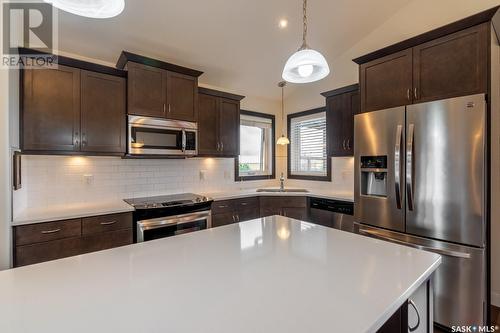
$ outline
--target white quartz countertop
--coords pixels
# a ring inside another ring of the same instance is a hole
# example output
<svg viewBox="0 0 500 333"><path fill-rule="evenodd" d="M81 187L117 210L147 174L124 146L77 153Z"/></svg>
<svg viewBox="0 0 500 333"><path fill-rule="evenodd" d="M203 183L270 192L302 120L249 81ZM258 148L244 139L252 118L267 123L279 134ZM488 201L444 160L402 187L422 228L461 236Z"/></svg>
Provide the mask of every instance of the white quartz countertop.
<svg viewBox="0 0 500 333"><path fill-rule="evenodd" d="M215 201L241 198L255 196L303 196L320 198L352 202L354 201L354 196L352 192L348 192L330 191L322 190L308 189L308 192L257 192L257 189L244 189L240 190L232 190L208 193L206 193L203 195L213 198ZM267 188L270 189L277 189L277 187L273 188ZM290 187L291 190L295 187Z"/></svg>
<svg viewBox="0 0 500 333"><path fill-rule="evenodd" d="M11 225L15 226L36 223L68 219L118 213L134 211L133 207L122 200L110 201L90 203L64 204L38 208L29 208L25 210L18 216L17 215Z"/></svg>
<svg viewBox="0 0 500 333"><path fill-rule="evenodd" d="M0 272L0 332L18 333L35 332L40 333L119 332L123 333L156 332L196 333L201 332L226 333L268 332L279 333L328 332L375 332L433 272L439 265L441 259L439 255L283 217L269 217L177 236Z"/></svg>
<svg viewBox="0 0 500 333"><path fill-rule="evenodd" d="M27 208L20 214L14 218L12 225L15 226L61 220L125 212L134 211L134 208L122 200L113 200L113 201L79 203L54 205L45 207ZM270 192L257 192L257 189L245 189L243 190L235 190L207 193L201 193L204 195L212 198L216 201L241 198L255 196L304 196L346 201L353 202L353 194L348 192L341 192L318 190L309 190L309 192L280 192L276 193Z"/></svg>

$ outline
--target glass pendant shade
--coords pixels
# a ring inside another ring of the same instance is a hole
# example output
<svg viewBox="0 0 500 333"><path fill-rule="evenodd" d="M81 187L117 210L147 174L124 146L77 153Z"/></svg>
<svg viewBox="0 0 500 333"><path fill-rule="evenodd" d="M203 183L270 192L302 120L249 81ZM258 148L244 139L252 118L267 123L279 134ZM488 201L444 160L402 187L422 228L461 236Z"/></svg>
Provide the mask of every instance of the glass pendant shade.
<svg viewBox="0 0 500 333"><path fill-rule="evenodd" d="M277 143L277 145L286 145L290 144L290 142L288 138L283 134L282 136L278 138Z"/></svg>
<svg viewBox="0 0 500 333"><path fill-rule="evenodd" d="M307 49L302 49L294 53L288 60L285 65L282 75L283 79L292 83L308 83L320 80L326 77L330 72L328 64L326 60L322 54L314 50L306 48Z"/></svg>
<svg viewBox="0 0 500 333"><path fill-rule="evenodd" d="M59 9L76 15L93 18L110 18L119 15L123 10L125 6L124 0L43 0L48 3Z"/></svg>

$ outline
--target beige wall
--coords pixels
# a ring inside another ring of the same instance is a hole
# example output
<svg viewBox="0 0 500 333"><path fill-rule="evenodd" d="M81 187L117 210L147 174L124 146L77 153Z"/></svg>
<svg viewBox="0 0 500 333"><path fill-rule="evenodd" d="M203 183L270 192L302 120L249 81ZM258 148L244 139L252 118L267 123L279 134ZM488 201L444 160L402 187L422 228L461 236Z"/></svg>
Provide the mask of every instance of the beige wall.
<svg viewBox="0 0 500 333"><path fill-rule="evenodd" d="M10 218L11 214L10 185L9 177L10 171L9 127L9 71L4 69L0 69L0 270L10 268L10 252ZM2 6L0 6L0 17L2 17Z"/></svg>

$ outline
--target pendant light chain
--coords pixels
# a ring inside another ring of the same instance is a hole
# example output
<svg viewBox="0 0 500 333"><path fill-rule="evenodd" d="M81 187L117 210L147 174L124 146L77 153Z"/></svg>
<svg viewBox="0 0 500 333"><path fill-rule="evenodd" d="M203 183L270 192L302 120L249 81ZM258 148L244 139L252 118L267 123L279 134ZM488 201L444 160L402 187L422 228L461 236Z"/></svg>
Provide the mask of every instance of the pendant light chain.
<svg viewBox="0 0 500 333"><path fill-rule="evenodd" d="M306 40L308 27L307 24L307 0L303 0L303 42L301 47L300 50L307 49L308 49L308 46Z"/></svg>

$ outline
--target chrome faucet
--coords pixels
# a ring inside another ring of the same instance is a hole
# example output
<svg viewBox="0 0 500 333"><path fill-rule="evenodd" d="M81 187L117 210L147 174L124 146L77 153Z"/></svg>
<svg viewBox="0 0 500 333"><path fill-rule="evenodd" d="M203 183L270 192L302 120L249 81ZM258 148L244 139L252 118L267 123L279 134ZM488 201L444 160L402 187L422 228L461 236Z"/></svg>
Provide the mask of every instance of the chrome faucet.
<svg viewBox="0 0 500 333"><path fill-rule="evenodd" d="M284 190L284 182L285 180L284 175L282 172L279 181L280 179L280 191L283 192L284 192L285 188Z"/></svg>

